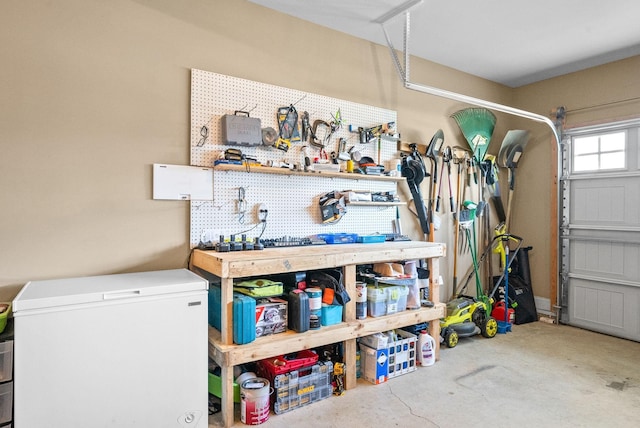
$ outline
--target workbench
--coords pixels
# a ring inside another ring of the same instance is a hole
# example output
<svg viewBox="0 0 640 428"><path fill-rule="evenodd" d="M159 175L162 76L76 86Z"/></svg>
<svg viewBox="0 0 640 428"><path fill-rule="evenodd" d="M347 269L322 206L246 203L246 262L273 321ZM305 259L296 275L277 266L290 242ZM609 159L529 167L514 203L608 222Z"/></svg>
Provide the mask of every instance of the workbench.
<svg viewBox="0 0 640 428"><path fill-rule="evenodd" d="M237 365L334 343L343 342L346 370L345 389L356 387L356 339L371 334L429 321L429 334L438 339L440 332L439 322L430 322L445 317L445 305L439 302L439 258L445 256L446 248L444 244L415 241L402 241L369 244L354 244L316 245L267 249L250 251L222 252L194 250L191 259L190 268L203 270L219 277L221 284L221 332L209 326L209 354L221 368L221 406L223 425L228 428L234 424L233 368ZM284 333L260 337L248 344L240 345L233 344L232 306L234 279L253 276L293 272L301 272L336 267L343 269L345 287L352 298L344 307L343 322L334 325L299 333L288 330ZM385 316L356 319L356 265L425 259L430 272L429 287L429 298L434 303L434 307L409 310ZM439 343L436 339L436 356L439 357Z"/></svg>

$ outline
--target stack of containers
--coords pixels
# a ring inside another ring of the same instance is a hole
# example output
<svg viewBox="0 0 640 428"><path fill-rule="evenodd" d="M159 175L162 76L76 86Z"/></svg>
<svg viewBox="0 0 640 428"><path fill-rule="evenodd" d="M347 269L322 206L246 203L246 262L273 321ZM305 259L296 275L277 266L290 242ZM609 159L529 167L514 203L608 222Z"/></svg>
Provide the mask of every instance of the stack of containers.
<svg viewBox="0 0 640 428"><path fill-rule="evenodd" d="M403 330L394 330L362 337L359 339L361 363L363 377L368 381L375 384L383 383L392 378L415 371L417 367L417 356L418 348L416 335Z"/></svg>
<svg viewBox="0 0 640 428"><path fill-rule="evenodd" d="M375 317L392 314L406 310L407 306L407 297L409 293L409 286L402 284L393 285L386 283L380 283L367 288L367 312L370 317ZM387 281L395 281L390 279Z"/></svg>
<svg viewBox="0 0 640 428"><path fill-rule="evenodd" d="M259 375L270 381L273 388L271 403L276 414L280 414L329 397L333 394L333 387L331 381L333 370L333 363L329 361L319 361L316 353L310 350L302 350L298 352L262 360L257 363Z"/></svg>

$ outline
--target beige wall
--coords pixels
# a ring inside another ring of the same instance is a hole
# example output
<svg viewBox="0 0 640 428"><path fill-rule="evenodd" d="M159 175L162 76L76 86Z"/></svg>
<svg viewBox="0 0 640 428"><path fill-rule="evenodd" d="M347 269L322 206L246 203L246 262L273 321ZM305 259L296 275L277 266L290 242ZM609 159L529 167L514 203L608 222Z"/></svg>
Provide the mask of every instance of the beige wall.
<svg viewBox="0 0 640 428"><path fill-rule="evenodd" d="M635 57L544 81L515 89L513 102L515 106L542 114L548 114L553 118L552 111L561 105L567 109L565 128L620 120L640 116L640 57ZM553 209L550 204L555 197L556 186L554 178L557 168L556 144L546 127L537 125L532 126L531 122L516 121L513 126L526 126L534 132L518 168L517 177L516 203L514 213L513 232L527 238L527 244L535 247L531 253L532 273L536 296L553 298L547 286L554 274L550 272L551 256L556 244L549 239L549 226Z"/></svg>
<svg viewBox="0 0 640 428"><path fill-rule="evenodd" d="M195 0L183 3L172 0L109 1L88 0L40 1L0 1L0 56L3 66L0 84L0 299L11 299L26 280L184 267L189 254L189 208L186 202L151 200L152 163L189 164L189 88L191 67L397 110L403 140L427 143L438 127L444 130L447 144L465 144L449 115L465 105L405 90L400 85L386 48L303 22L240 0ZM412 80L509 105L514 99L524 107L529 87L517 91L422 60L412 63ZM544 84L529 107L541 113L566 100L539 96ZM500 140L513 119L499 114L495 140ZM448 218L436 238L452 245ZM405 230L415 221L406 211L403 215ZM449 268L442 266L448 283L450 277Z"/></svg>

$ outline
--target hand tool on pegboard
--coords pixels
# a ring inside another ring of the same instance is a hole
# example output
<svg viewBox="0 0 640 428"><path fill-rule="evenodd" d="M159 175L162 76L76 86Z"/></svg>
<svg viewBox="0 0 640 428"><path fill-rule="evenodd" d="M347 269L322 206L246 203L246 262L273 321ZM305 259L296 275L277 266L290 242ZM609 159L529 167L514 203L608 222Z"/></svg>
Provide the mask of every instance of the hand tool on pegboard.
<svg viewBox="0 0 640 428"><path fill-rule="evenodd" d="M275 147L286 152L290 147L292 142L296 142L300 141L300 136L298 128L298 112L292 104L287 107L280 107L277 112L277 118L279 130L279 137L276 143Z"/></svg>

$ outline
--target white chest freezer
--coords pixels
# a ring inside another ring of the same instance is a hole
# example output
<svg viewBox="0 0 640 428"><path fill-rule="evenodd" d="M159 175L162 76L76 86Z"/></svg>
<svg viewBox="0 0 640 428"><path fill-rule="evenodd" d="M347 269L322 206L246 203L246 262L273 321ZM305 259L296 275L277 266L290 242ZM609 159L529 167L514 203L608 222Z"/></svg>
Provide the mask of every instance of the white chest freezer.
<svg viewBox="0 0 640 428"><path fill-rule="evenodd" d="M13 302L15 335L14 392L14 427L19 428L51 427L55 428L118 427L208 427L208 397L207 376L208 354L207 311L207 281L185 269L27 282Z"/></svg>

